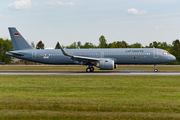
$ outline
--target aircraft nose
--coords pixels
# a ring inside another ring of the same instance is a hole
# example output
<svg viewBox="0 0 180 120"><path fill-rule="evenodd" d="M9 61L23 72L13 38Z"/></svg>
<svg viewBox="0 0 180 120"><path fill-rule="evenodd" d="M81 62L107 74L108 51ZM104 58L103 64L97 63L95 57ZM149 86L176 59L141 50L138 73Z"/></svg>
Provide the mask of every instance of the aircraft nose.
<svg viewBox="0 0 180 120"><path fill-rule="evenodd" d="M173 55L172 55L168 58L170 63L171 62L172 62L176 60L176 57Z"/></svg>
<svg viewBox="0 0 180 120"><path fill-rule="evenodd" d="M176 59L176 58L173 54L172 56L172 61L175 61Z"/></svg>
<svg viewBox="0 0 180 120"><path fill-rule="evenodd" d="M172 62L176 60L176 57L174 55L170 55L167 59L169 60L166 61L171 62Z"/></svg>

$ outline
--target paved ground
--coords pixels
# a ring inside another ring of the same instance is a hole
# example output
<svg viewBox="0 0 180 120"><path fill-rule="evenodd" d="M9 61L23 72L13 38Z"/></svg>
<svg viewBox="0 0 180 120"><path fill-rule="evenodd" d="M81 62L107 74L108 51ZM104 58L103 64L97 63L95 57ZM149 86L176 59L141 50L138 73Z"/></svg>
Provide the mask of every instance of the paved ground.
<svg viewBox="0 0 180 120"><path fill-rule="evenodd" d="M80 71L0 71L0 75L108 75L106 76L113 75L118 75L120 76L125 75L129 76L127 75L145 76L153 75L154 76L180 76L180 72L158 72L142 71L112 71L110 72L96 71L92 73L88 73Z"/></svg>

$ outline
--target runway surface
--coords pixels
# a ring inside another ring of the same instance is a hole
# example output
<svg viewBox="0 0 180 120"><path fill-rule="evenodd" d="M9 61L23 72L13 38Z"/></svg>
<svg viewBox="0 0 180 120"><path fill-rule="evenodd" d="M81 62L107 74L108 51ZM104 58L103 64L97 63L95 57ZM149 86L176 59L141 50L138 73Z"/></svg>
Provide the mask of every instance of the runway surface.
<svg viewBox="0 0 180 120"><path fill-rule="evenodd" d="M118 76L128 76L132 75L137 76L180 76L180 72L159 72L143 71L109 71L111 72L103 71L105 72L101 71L97 71L88 73L81 71L0 71L0 75L73 75L77 76L88 75L97 75L112 76L110 75L115 76L115 75Z"/></svg>

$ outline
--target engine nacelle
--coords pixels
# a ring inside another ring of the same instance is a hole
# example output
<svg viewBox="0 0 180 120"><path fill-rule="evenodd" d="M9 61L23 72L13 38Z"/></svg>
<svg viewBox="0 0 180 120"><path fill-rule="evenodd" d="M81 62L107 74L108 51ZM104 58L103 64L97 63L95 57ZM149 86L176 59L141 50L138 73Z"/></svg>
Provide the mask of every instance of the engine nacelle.
<svg viewBox="0 0 180 120"><path fill-rule="evenodd" d="M113 70L115 68L114 65L114 60L103 60L105 61L100 61L99 64L99 68L102 70Z"/></svg>

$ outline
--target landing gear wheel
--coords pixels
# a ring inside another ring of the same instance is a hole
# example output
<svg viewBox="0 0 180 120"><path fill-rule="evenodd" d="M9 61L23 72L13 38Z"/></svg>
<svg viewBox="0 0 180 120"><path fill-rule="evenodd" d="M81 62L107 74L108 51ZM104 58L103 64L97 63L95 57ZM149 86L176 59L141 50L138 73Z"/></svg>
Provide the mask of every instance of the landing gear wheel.
<svg viewBox="0 0 180 120"><path fill-rule="evenodd" d="M158 72L158 70L156 68L156 63L154 66L154 72Z"/></svg>
<svg viewBox="0 0 180 120"><path fill-rule="evenodd" d="M94 68L92 67L90 67L90 72L93 72L94 70Z"/></svg>
<svg viewBox="0 0 180 120"><path fill-rule="evenodd" d="M91 72L91 70L92 69L88 68L87 67L86 72Z"/></svg>
<svg viewBox="0 0 180 120"><path fill-rule="evenodd" d="M94 67L88 67L86 70L86 72L93 72L94 71Z"/></svg>

